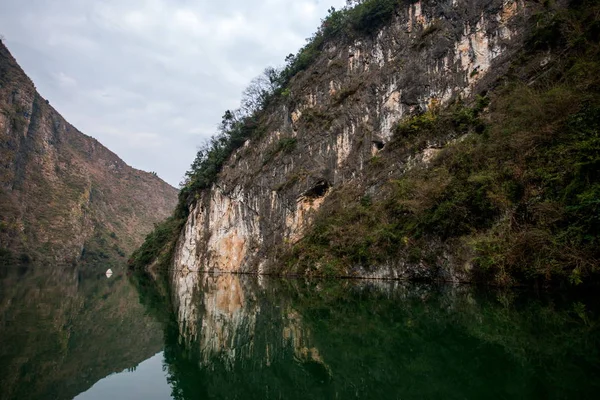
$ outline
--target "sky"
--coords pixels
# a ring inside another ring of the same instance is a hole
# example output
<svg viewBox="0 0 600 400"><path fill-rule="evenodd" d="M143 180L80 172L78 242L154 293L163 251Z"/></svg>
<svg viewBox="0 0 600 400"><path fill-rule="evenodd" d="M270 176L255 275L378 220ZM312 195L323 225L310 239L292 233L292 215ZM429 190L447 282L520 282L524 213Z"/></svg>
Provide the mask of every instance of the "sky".
<svg viewBox="0 0 600 400"><path fill-rule="evenodd" d="M297 52L317 28L331 6L341 8L346 0L4 0L0 0L0 34L8 48L45 98L75 127L98 140L135 168L157 172L160 177L177 188L193 160L200 144L214 133L224 111L237 108L244 88L268 66L282 66L286 55Z"/></svg>

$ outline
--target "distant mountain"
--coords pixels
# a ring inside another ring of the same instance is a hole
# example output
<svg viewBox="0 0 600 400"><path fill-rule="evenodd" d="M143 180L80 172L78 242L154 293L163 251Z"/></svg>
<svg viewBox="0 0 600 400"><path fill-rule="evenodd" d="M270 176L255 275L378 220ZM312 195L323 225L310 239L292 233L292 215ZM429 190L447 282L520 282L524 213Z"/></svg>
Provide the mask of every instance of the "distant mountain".
<svg viewBox="0 0 600 400"><path fill-rule="evenodd" d="M0 265L15 262L76 262L81 260L93 263L109 264L124 259L142 240L155 224L170 214L177 200L177 190L153 174L132 168L95 139L82 133L66 121L37 91L32 81L19 66L6 47L0 43Z"/></svg>

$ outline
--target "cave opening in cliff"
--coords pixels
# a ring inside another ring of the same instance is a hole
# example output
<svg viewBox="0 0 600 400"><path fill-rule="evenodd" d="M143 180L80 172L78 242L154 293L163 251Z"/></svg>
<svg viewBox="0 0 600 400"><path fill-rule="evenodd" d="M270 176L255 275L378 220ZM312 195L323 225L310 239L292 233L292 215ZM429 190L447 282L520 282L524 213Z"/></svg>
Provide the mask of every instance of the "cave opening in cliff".
<svg viewBox="0 0 600 400"><path fill-rule="evenodd" d="M378 151L383 149L385 145L386 144L382 141L378 140L373 140L372 143L373 143L373 147Z"/></svg>
<svg viewBox="0 0 600 400"><path fill-rule="evenodd" d="M324 197L331 186L330 186L329 182L325 180L320 180L322 181L317 182L313 187L305 192L303 196L306 198L310 199L314 199Z"/></svg>

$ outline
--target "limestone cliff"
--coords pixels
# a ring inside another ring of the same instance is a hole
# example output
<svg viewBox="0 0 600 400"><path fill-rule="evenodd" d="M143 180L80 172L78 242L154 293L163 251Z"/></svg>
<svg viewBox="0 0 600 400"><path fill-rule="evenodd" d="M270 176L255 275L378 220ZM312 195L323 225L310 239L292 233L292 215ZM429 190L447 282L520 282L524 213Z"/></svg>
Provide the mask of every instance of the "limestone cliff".
<svg viewBox="0 0 600 400"><path fill-rule="evenodd" d="M468 99L488 88L492 82L505 72L511 58L521 47L529 25L528 16L537 5L529 2L505 0L450 0L441 2L418 1L398 7L390 23L374 34L356 38L340 37L325 43L322 52L309 68L296 75L289 84L289 95L268 109L265 134L259 138L250 140L230 157L214 185L201 193L191 211L179 240L174 262L177 271L207 270L263 273L270 261L276 259L276 250L299 240L317 210L327 200L329 192L351 182L357 184L371 159L386 146L397 123L408 116L435 107L443 106L458 98ZM455 138L448 136L428 145L428 149L421 154L394 160L389 169L401 171L417 161L424 161L446 142ZM277 152L278 142L293 138L296 148L285 153ZM373 273L377 276L402 277L402 270L397 270Z"/></svg>
<svg viewBox="0 0 600 400"><path fill-rule="evenodd" d="M541 4L532 1L490 0L415 1L369 0L340 12L333 9L306 47L286 59L287 67L268 78L279 85L262 101L262 108L238 122L230 111L224 115L221 135L194 160L175 215L142 248L133 264L139 268L161 255L148 269L155 274L157 264L169 271L170 290L176 305L188 305L201 272L314 275L457 281L480 281L506 285L522 283L553 284L578 284L600 272L598 206L599 180L597 176L600 120L598 2L582 0Z"/></svg>
<svg viewBox="0 0 600 400"><path fill-rule="evenodd" d="M155 223L165 218L176 205L177 190L152 174L132 168L96 140L80 132L66 121L51 105L38 94L33 83L25 74L6 48L0 43L0 249L5 257L9 252L25 261L31 259L54 262L86 260L105 263L110 260L121 260L139 244Z"/></svg>

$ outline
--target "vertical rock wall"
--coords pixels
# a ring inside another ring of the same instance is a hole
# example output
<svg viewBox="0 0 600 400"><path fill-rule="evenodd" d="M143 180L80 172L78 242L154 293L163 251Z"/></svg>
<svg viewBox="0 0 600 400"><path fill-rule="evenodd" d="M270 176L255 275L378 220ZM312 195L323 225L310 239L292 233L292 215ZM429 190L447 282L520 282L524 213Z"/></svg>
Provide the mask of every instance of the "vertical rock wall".
<svg viewBox="0 0 600 400"><path fill-rule="evenodd" d="M528 25L528 16L537 4L516 0L449 0L445 1L419 1L400 9L391 22L373 36L355 38L341 37L327 42L317 60L306 70L295 76L289 85L290 95L269 110L265 135L249 142L232 155L212 189L203 192L193 208L178 243L172 280L175 287L182 287L188 273L195 274L199 271L266 272L270 262L277 259L278 250L299 240L332 189L348 183L360 182L365 166L389 141L398 122L411 114L447 104L457 98L470 99L487 88L506 71L510 57L521 48ZM443 143L437 143L422 154L395 161L397 170L404 170L417 160L429 161ZM296 139L294 150L288 153L273 153L281 139Z"/></svg>

